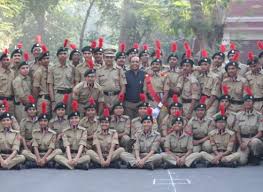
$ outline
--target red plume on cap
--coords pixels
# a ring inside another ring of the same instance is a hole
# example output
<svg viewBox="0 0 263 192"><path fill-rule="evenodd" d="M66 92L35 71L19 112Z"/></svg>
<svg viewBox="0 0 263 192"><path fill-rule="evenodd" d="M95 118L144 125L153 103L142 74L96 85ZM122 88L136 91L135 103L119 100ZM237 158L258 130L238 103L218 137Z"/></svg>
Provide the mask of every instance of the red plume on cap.
<svg viewBox="0 0 263 192"><path fill-rule="evenodd" d="M219 110L221 115L224 116L225 116L225 107L223 103L221 105L220 103Z"/></svg>
<svg viewBox="0 0 263 192"><path fill-rule="evenodd" d="M73 112L77 112L78 110L78 104L77 100L73 100L72 103L72 110Z"/></svg>
<svg viewBox="0 0 263 192"><path fill-rule="evenodd" d="M225 51L226 53L226 46L222 44L220 46L220 52L224 53Z"/></svg>
<svg viewBox="0 0 263 192"><path fill-rule="evenodd" d="M182 116L181 115L181 111L180 110L176 110L175 112L175 116L178 117Z"/></svg>
<svg viewBox="0 0 263 192"><path fill-rule="evenodd" d="M149 107L148 106L146 114L149 116L152 116L152 109L153 108Z"/></svg>
<svg viewBox="0 0 263 192"><path fill-rule="evenodd" d="M118 100L123 103L124 101L125 96L124 93L120 93L118 96Z"/></svg>
<svg viewBox="0 0 263 192"><path fill-rule="evenodd" d="M133 46L134 49L139 49L139 44L138 43L134 43Z"/></svg>
<svg viewBox="0 0 263 192"><path fill-rule="evenodd" d="M155 55L157 59L160 59L161 55L161 53L160 49L158 49L155 51Z"/></svg>
<svg viewBox="0 0 263 192"><path fill-rule="evenodd" d="M95 105L96 103L93 97L91 96L88 101L89 105Z"/></svg>
<svg viewBox="0 0 263 192"><path fill-rule="evenodd" d="M140 93L139 97L140 95L140 99L144 104L146 100L146 97L144 93Z"/></svg>
<svg viewBox="0 0 263 192"><path fill-rule="evenodd" d="M123 43L120 43L120 52L125 52L126 47L125 43L121 42Z"/></svg>
<svg viewBox="0 0 263 192"><path fill-rule="evenodd" d="M222 90L224 95L228 95L229 93L229 86L228 88L227 84L223 84L222 86Z"/></svg>
<svg viewBox="0 0 263 192"><path fill-rule="evenodd" d="M33 96L31 95L29 95L28 98L29 103L34 104L35 102L35 100Z"/></svg>
<svg viewBox="0 0 263 192"><path fill-rule="evenodd" d="M101 48L103 47L104 40L103 37L100 37L98 40L98 47Z"/></svg>
<svg viewBox="0 0 263 192"><path fill-rule="evenodd" d="M204 49L202 49L201 54L202 58L208 58L208 52Z"/></svg>
<svg viewBox="0 0 263 192"><path fill-rule="evenodd" d="M95 49L96 47L96 41L94 39L91 43L91 48Z"/></svg>
<svg viewBox="0 0 263 192"><path fill-rule="evenodd" d="M248 96L253 96L253 93L250 87L248 86L244 86L244 90Z"/></svg>
<svg viewBox="0 0 263 192"><path fill-rule="evenodd" d="M88 69L93 69L94 68L94 64L92 59L88 59L86 62L88 67L90 68Z"/></svg>
<svg viewBox="0 0 263 192"><path fill-rule="evenodd" d="M9 52L9 51L6 47L3 51L3 53L7 55Z"/></svg>
<svg viewBox="0 0 263 192"><path fill-rule="evenodd" d="M257 45L258 49L263 50L263 42L261 41L257 41Z"/></svg>
<svg viewBox="0 0 263 192"><path fill-rule="evenodd" d="M62 102L66 105L67 105L69 98L69 94L64 94L63 97L63 101Z"/></svg>
<svg viewBox="0 0 263 192"><path fill-rule="evenodd" d="M70 40L66 39L65 38L63 46L65 49L68 45L69 41Z"/></svg>
<svg viewBox="0 0 263 192"><path fill-rule="evenodd" d="M70 44L71 49L74 49L72 50L76 49L77 49L77 48L76 44Z"/></svg>
<svg viewBox="0 0 263 192"><path fill-rule="evenodd" d="M254 60L254 56L253 51L249 51L248 54L248 60L253 61Z"/></svg>
<svg viewBox="0 0 263 192"><path fill-rule="evenodd" d="M206 100L207 98L208 97L204 95L202 96L201 96L200 100L200 104L206 105L205 104Z"/></svg>
<svg viewBox="0 0 263 192"><path fill-rule="evenodd" d="M109 117L110 115L110 113L109 108L105 107L103 111L103 116L105 117Z"/></svg>
<svg viewBox="0 0 263 192"><path fill-rule="evenodd" d="M160 40L156 40L155 43L156 50L157 49L161 50L159 49L161 49L161 45Z"/></svg>
<svg viewBox="0 0 263 192"><path fill-rule="evenodd" d="M5 107L5 112L8 112L9 110L9 104L6 98L5 100L4 98L3 103Z"/></svg>
<svg viewBox="0 0 263 192"><path fill-rule="evenodd" d="M192 54L190 49L187 49L186 52L186 58L189 59L192 57Z"/></svg>
<svg viewBox="0 0 263 192"><path fill-rule="evenodd" d="M28 62L29 60L29 56L28 52L25 52L24 55L24 61Z"/></svg>
<svg viewBox="0 0 263 192"><path fill-rule="evenodd" d="M48 49L44 43L41 47L42 49L43 54L44 53L48 52Z"/></svg>
<svg viewBox="0 0 263 192"><path fill-rule="evenodd" d="M36 43L41 44L42 40L42 39L41 35L37 35L36 38Z"/></svg>
<svg viewBox="0 0 263 192"><path fill-rule="evenodd" d="M42 102L41 106L42 114L46 114L47 112L47 102L43 101L45 102Z"/></svg>
<svg viewBox="0 0 263 192"><path fill-rule="evenodd" d="M170 49L171 51L171 52L175 53L177 50L177 46L176 42L172 42L171 45Z"/></svg>
<svg viewBox="0 0 263 192"><path fill-rule="evenodd" d="M191 49L189 44L186 40L184 43L184 47L185 51L188 50L190 50Z"/></svg>
<svg viewBox="0 0 263 192"><path fill-rule="evenodd" d="M239 60L240 55L239 51L238 53L237 51L233 57L233 61L236 62Z"/></svg>
<svg viewBox="0 0 263 192"><path fill-rule="evenodd" d="M19 49L22 49L23 45L21 41L17 44L17 48Z"/></svg>
<svg viewBox="0 0 263 192"><path fill-rule="evenodd" d="M234 42L230 42L230 50L235 50L236 48L236 46Z"/></svg>
<svg viewBox="0 0 263 192"><path fill-rule="evenodd" d="M143 44L143 50L145 51L149 49L148 44Z"/></svg>
<svg viewBox="0 0 263 192"><path fill-rule="evenodd" d="M178 103L178 97L175 93L172 98L172 99L174 103Z"/></svg>

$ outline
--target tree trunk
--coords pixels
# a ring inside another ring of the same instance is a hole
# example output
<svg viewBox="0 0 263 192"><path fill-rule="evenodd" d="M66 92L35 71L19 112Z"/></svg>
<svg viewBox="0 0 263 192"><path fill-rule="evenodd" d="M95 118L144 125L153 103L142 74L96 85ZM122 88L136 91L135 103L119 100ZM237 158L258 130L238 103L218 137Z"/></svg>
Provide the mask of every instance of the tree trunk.
<svg viewBox="0 0 263 192"><path fill-rule="evenodd" d="M80 35L79 44L79 45L80 50L83 46L84 36L87 23L88 19L90 15L91 10L95 2L95 0L91 0L90 3L89 7L88 7L84 21L82 27Z"/></svg>

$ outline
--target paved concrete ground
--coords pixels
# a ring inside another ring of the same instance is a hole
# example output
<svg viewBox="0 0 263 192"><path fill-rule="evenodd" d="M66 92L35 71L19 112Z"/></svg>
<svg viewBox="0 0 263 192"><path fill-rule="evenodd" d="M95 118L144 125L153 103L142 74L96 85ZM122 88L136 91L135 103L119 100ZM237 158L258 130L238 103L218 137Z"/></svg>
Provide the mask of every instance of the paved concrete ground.
<svg viewBox="0 0 263 192"><path fill-rule="evenodd" d="M144 170L110 169L91 169L87 171L73 170L74 171L62 170L37 169L14 171L0 171L0 192L14 192L18 191L35 192L121 192L119 191L128 192L207 192L258 192L262 191L263 171L263 165L255 167L221 168L180 169L171 169L167 170L161 169L152 171Z"/></svg>

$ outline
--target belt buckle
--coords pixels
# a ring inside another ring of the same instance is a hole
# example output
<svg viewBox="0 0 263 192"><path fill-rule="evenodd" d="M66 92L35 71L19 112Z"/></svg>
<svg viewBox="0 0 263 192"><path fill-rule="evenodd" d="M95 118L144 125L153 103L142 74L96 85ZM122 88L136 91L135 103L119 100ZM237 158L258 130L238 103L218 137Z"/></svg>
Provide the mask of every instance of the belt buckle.
<svg viewBox="0 0 263 192"><path fill-rule="evenodd" d="M113 91L109 91L111 92L108 92L108 96L114 96L114 92Z"/></svg>

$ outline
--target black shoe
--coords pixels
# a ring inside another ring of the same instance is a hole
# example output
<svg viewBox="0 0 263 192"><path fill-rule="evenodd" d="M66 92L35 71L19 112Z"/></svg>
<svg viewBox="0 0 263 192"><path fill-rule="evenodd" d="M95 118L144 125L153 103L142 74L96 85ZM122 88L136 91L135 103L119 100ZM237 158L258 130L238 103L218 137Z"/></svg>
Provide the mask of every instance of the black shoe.
<svg viewBox="0 0 263 192"><path fill-rule="evenodd" d="M191 168L207 168L209 164L209 162L205 160L197 160L192 163Z"/></svg>
<svg viewBox="0 0 263 192"><path fill-rule="evenodd" d="M222 167L235 168L237 167L237 162L235 161L233 162L223 162L221 163Z"/></svg>
<svg viewBox="0 0 263 192"><path fill-rule="evenodd" d="M258 156L252 156L250 159L250 161L251 165L256 166L260 165L261 158Z"/></svg>
<svg viewBox="0 0 263 192"><path fill-rule="evenodd" d="M47 164L47 168L51 168L51 169L55 167L55 162L53 161L49 161Z"/></svg>
<svg viewBox="0 0 263 192"><path fill-rule="evenodd" d="M66 168L58 163L55 163L55 168L58 169L64 169Z"/></svg>
<svg viewBox="0 0 263 192"><path fill-rule="evenodd" d="M110 163L109 167L112 168L120 169L121 167L121 162L117 160L118 161L114 161Z"/></svg>
<svg viewBox="0 0 263 192"><path fill-rule="evenodd" d="M153 170L154 170L154 164L151 162L147 163L145 163L144 167L146 168L144 169Z"/></svg>
<svg viewBox="0 0 263 192"><path fill-rule="evenodd" d="M165 169L169 169L168 163L167 162L163 162L161 165L161 168Z"/></svg>
<svg viewBox="0 0 263 192"><path fill-rule="evenodd" d="M26 169L38 168L37 167L37 165L35 161L31 161L29 160L27 161L26 161L24 165Z"/></svg>

